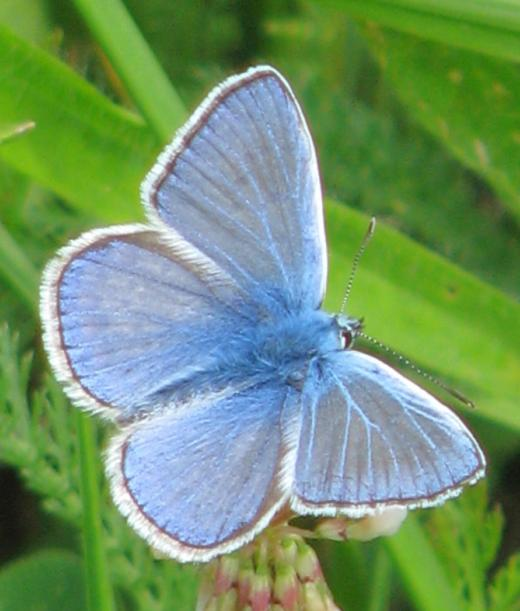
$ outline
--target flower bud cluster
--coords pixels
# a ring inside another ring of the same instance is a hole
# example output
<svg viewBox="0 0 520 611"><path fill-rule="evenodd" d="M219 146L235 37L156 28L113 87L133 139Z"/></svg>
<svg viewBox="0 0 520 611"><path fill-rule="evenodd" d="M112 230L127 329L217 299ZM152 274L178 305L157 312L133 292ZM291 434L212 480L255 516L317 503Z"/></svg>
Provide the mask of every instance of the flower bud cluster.
<svg viewBox="0 0 520 611"><path fill-rule="evenodd" d="M339 540L355 539L366 541L379 536L390 535L397 531L407 514L407 509L400 507L389 507L370 516L355 520L343 517L319 518L315 523L313 530L305 530L289 526L284 515L282 523L273 524L252 542L236 552L218 558L205 567L205 572L199 596L197 611L338 611L323 575L316 553L303 537Z"/></svg>
<svg viewBox="0 0 520 611"><path fill-rule="evenodd" d="M280 529L273 527L251 544L232 554L220 557L207 566L197 607L198 611L339 611L333 600L325 580L316 554L300 535L292 533L280 536Z"/></svg>

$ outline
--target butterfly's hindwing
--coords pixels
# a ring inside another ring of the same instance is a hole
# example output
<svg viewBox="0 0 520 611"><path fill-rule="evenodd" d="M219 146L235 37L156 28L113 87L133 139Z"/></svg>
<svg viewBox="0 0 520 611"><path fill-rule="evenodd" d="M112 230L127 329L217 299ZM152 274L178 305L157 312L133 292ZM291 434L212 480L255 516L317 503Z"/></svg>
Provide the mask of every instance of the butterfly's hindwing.
<svg viewBox="0 0 520 611"><path fill-rule="evenodd" d="M344 351L331 354L320 367L311 368L302 394L302 423L295 472L293 507L301 513L322 514L342 513L354 517L361 517L391 505L411 507L434 505L449 497L458 494L463 485L477 480L484 475L485 459L472 434L454 413L432 396L377 359L357 351Z"/></svg>
<svg viewBox="0 0 520 611"><path fill-rule="evenodd" d="M137 531L158 549L182 561L206 560L239 547L252 539L287 501L289 493L285 480L286 464L294 453L294 439L287 433L295 427L295 398L293 389L275 384L263 384L242 392L177 413L172 410L131 426L113 442L108 453L108 469L116 502Z"/></svg>

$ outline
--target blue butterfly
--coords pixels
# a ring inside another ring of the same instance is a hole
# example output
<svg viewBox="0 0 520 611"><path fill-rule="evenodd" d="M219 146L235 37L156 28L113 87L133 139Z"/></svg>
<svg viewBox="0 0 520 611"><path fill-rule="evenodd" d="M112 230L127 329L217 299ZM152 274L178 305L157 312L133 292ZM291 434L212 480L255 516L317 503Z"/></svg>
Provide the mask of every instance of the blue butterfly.
<svg viewBox="0 0 520 611"><path fill-rule="evenodd" d="M476 441L460 419L438 400L376 358L350 348L360 327L357 319L329 315L320 309L326 285L327 261L320 182L315 151L303 114L286 80L272 67L258 67L228 79L212 91L156 162L141 187L148 223L117 226L89 231L60 250L44 271L40 302L45 345L56 375L76 405L114 420L121 429L108 448L106 463L114 500L136 531L160 551L181 561L205 561L250 542L282 509L317 516L343 515L354 518L374 515L390 507L410 508L437 505L484 475L485 459Z"/></svg>

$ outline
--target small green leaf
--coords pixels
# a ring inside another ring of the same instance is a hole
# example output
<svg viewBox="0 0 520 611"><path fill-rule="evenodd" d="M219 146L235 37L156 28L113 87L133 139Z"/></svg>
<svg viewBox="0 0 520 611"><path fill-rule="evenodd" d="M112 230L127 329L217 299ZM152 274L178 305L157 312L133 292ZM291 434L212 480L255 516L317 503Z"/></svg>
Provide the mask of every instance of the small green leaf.
<svg viewBox="0 0 520 611"><path fill-rule="evenodd" d="M448 570L449 578L462 603L466 602L472 610L484 610L486 606L486 584L488 572L497 555L501 541L504 518L499 507L488 512L486 487L483 483L465 491L460 497L429 513L428 528L431 534L431 540L439 556Z"/></svg>
<svg viewBox="0 0 520 611"><path fill-rule="evenodd" d="M76 611L85 611L86 607L81 562L74 554L68 552L56 550L43 550L9 564L0 571L0 611L55 611L59 610Z"/></svg>
<svg viewBox="0 0 520 611"><path fill-rule="evenodd" d="M510 558L505 565L498 570L493 579L489 588L490 600L489 611L520 611L520 554L518 553Z"/></svg>

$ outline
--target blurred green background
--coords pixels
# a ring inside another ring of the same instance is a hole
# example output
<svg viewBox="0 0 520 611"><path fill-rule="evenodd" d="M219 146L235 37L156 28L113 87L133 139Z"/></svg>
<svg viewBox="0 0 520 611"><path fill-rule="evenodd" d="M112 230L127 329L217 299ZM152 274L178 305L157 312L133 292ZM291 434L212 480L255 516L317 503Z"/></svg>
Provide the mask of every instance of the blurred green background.
<svg viewBox="0 0 520 611"><path fill-rule="evenodd" d="M192 609L197 591L198 569L158 559L127 527L109 500L101 468L101 452L110 429L76 414L49 373L41 345L37 311L39 274L47 259L70 238L93 226L144 219L138 196L139 184L160 150L212 86L226 76L259 63L271 63L287 77L304 109L317 147L325 194L330 257L328 308L338 310L352 261L371 215L378 216L377 232L362 262L348 307L351 314L365 317L367 332L475 401L477 409L468 410L449 396L440 396L462 414L481 441L489 459L489 479L439 509L415 512L396 537L367 544L323 543L318 546L328 582L340 608L373 611L381 609L520 609L520 402L520 67L520 2L486 0L247 1L200 0L0 0L0 319L0 491L0 610L61 609Z"/></svg>

